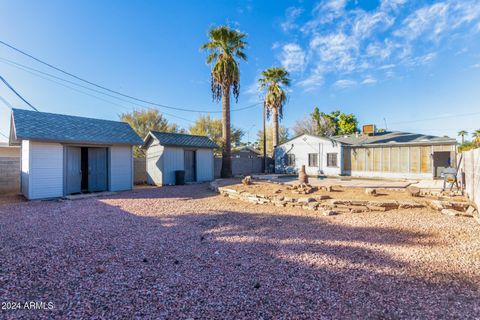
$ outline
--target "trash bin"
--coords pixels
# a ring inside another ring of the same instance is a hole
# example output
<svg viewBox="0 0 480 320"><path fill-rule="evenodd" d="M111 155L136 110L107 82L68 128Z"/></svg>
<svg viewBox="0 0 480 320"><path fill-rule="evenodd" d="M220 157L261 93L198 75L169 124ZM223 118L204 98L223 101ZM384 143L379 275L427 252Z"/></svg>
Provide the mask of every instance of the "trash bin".
<svg viewBox="0 0 480 320"><path fill-rule="evenodd" d="M175 171L175 184L178 185L184 185L185 183L185 171L183 170L179 170Z"/></svg>

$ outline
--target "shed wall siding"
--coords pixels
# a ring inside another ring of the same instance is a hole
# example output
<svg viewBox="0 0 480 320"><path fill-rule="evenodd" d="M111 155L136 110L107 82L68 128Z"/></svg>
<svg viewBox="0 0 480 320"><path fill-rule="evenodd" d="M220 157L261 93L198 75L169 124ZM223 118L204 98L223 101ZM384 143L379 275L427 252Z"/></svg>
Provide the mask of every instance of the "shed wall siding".
<svg viewBox="0 0 480 320"><path fill-rule="evenodd" d="M30 170L29 166L30 160L29 162L30 156L30 141L26 140L22 140L21 151L21 191L23 195L27 198L29 198L29 190Z"/></svg>
<svg viewBox="0 0 480 320"><path fill-rule="evenodd" d="M317 137L307 135L303 135L277 147L275 153L275 171L278 173L285 173L298 172L302 165L305 165L306 173L310 175L316 175L320 174L331 175L337 175L341 174L342 162L342 149L340 143ZM327 167L327 153L337 153L337 167ZM318 166L314 166L310 167L308 164L308 154L318 154ZM284 158L287 153L295 155L295 166L287 166Z"/></svg>
<svg viewBox="0 0 480 320"><path fill-rule="evenodd" d="M212 149L198 149L196 152L196 164L197 180L198 182L211 181L214 179L214 158Z"/></svg>
<svg viewBox="0 0 480 320"><path fill-rule="evenodd" d="M163 167L162 161L163 159L162 155L164 150L163 146L159 145L157 141L155 141L150 145L148 146L146 154L147 179L147 183L151 185L156 185L161 186L163 183L162 167Z"/></svg>
<svg viewBox="0 0 480 320"><path fill-rule="evenodd" d="M128 146L111 146L110 149L110 191L116 191L131 190L133 186L133 174L132 170L133 166L132 147Z"/></svg>
<svg viewBox="0 0 480 320"><path fill-rule="evenodd" d="M163 180L163 184L168 185L175 185L175 170L184 170L184 149L179 147L164 147L162 156L163 160L162 159L163 168L162 172Z"/></svg>
<svg viewBox="0 0 480 320"><path fill-rule="evenodd" d="M30 142L30 146L29 150L30 154L29 159L29 199L35 199L59 197L63 197L63 145L56 143Z"/></svg>

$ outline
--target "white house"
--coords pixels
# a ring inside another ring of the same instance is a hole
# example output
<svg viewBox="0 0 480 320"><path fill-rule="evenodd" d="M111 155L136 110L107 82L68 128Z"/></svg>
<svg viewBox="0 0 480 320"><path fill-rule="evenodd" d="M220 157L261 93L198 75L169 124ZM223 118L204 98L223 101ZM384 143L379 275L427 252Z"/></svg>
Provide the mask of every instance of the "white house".
<svg viewBox="0 0 480 320"><path fill-rule="evenodd" d="M12 109L10 136L10 145L20 145L21 163L21 191L27 199L40 199L61 197L67 195L85 192L116 191L129 190L133 188L133 145L142 145L142 140L127 123L57 114L23 110L19 109Z"/></svg>
<svg viewBox="0 0 480 320"><path fill-rule="evenodd" d="M304 165L308 175L340 175L342 172L342 148L340 143L332 139L307 134L303 134L292 139L276 147L275 152L275 173L296 173Z"/></svg>
<svg viewBox="0 0 480 320"><path fill-rule="evenodd" d="M277 146L275 153L275 173L285 173L296 172L300 169L301 165L305 165L307 174L312 175L347 175L357 177L363 177L413 179L430 179L439 178L444 169L451 166L455 168L456 150L456 139L404 132L390 131L376 132L374 129L357 134L345 135L327 138L304 134ZM372 128L372 124L364 127Z"/></svg>
<svg viewBox="0 0 480 320"><path fill-rule="evenodd" d="M147 182L152 185L172 185L176 184L175 171L184 171L184 176L185 182L202 182L214 180L214 155L213 150L219 147L211 140L205 136L151 131L144 140L146 151Z"/></svg>

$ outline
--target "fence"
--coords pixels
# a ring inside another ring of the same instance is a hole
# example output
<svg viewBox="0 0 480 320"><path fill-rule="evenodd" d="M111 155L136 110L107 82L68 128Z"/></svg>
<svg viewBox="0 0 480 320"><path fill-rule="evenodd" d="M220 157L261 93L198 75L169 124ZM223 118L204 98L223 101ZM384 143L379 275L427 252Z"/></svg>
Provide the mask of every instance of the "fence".
<svg viewBox="0 0 480 320"><path fill-rule="evenodd" d="M0 152L0 194L20 193L20 155L19 148L2 148L2 152Z"/></svg>
<svg viewBox="0 0 480 320"><path fill-rule="evenodd" d="M134 184L145 184L147 181L146 163L146 159L144 158L134 158Z"/></svg>
<svg viewBox="0 0 480 320"><path fill-rule="evenodd" d="M460 165L460 170L464 173L465 177L465 191L469 198L473 200L476 204L478 209L480 206L480 149L476 149L469 151L462 153L463 157L462 162Z"/></svg>
<svg viewBox="0 0 480 320"><path fill-rule="evenodd" d="M235 175L245 175L243 176L254 174L263 173L263 157L259 157L247 158L241 157L243 158L232 158L232 173L235 177ZM214 163L215 174L215 178L219 178L221 174L222 158L215 158Z"/></svg>

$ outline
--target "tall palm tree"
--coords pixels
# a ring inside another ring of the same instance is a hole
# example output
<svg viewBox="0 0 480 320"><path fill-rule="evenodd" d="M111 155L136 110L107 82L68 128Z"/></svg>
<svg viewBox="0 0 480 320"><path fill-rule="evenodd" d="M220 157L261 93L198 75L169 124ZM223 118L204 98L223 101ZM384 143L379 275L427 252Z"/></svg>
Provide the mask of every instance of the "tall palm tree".
<svg viewBox="0 0 480 320"><path fill-rule="evenodd" d="M462 130L458 132L458 136L461 136L461 141L463 145L464 143L464 138L466 134L467 136L468 132L464 130Z"/></svg>
<svg viewBox="0 0 480 320"><path fill-rule="evenodd" d="M283 117L283 108L287 100L287 96L284 89L290 85L289 73L284 68L278 67L273 67L263 71L262 76L259 80L261 90L266 90L264 101L264 104L267 110L267 117L273 116L273 147L278 146L279 136L279 122Z"/></svg>
<svg viewBox="0 0 480 320"><path fill-rule="evenodd" d="M244 50L247 44L244 40L246 34L239 31L231 29L227 26L219 26L211 29L208 34L209 41L202 45L200 49L208 51L206 62L212 65L211 76L211 89L214 102L222 100L222 162L221 177L232 177L231 154L231 136L230 113L230 92L232 91L237 102L240 91L240 78L239 65L236 59L243 60L248 60Z"/></svg>

